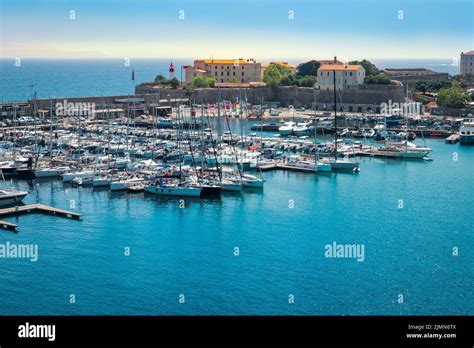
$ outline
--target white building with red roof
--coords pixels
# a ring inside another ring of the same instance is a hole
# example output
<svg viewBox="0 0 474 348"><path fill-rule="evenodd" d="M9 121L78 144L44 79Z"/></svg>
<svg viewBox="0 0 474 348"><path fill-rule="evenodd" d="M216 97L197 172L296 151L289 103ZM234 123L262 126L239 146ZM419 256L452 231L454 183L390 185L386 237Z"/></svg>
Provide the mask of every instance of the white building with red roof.
<svg viewBox="0 0 474 348"><path fill-rule="evenodd" d="M333 89L334 83L334 71L336 76L336 88L337 90L348 88L352 86L356 86L364 83L365 74L365 70L362 65L358 65L336 64L331 64L321 65L317 72L317 77L316 88L325 90L329 90Z"/></svg>

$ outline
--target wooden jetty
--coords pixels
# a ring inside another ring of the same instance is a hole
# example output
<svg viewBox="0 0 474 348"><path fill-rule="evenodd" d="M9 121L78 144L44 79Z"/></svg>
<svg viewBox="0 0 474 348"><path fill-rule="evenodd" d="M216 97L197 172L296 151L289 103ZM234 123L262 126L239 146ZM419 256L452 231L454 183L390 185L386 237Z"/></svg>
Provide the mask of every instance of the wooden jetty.
<svg viewBox="0 0 474 348"><path fill-rule="evenodd" d="M460 139L460 135L461 134L455 133L446 138L445 143L448 144L453 144L457 143Z"/></svg>
<svg viewBox="0 0 474 348"><path fill-rule="evenodd" d="M17 225L15 224L0 220L0 227L4 229L11 230L15 231L17 227Z"/></svg>
<svg viewBox="0 0 474 348"><path fill-rule="evenodd" d="M32 213L40 213L58 216L68 218L75 219L79 219L81 216L81 214L61 209L56 208L42 204L33 204L31 205L26 205L0 209L0 217L14 216L23 214ZM0 227L5 229L12 230L16 230L17 226L15 224L3 221L0 220Z"/></svg>

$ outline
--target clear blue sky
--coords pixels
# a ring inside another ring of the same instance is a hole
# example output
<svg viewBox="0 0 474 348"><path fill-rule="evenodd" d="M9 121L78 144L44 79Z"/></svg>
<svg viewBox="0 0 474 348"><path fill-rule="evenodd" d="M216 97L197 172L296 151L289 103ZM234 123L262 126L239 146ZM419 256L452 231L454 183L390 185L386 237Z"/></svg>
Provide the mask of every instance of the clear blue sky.
<svg viewBox="0 0 474 348"><path fill-rule="evenodd" d="M346 60L364 57L377 58L456 58L460 52L474 49L473 0L240 0L236 1L194 0L1 0L1 54L5 57L153 57L162 58L217 57L228 58L253 57L259 59L270 58L330 58L335 54ZM75 12L75 19L69 19L71 9ZM403 19L399 19L399 11L403 11Z"/></svg>

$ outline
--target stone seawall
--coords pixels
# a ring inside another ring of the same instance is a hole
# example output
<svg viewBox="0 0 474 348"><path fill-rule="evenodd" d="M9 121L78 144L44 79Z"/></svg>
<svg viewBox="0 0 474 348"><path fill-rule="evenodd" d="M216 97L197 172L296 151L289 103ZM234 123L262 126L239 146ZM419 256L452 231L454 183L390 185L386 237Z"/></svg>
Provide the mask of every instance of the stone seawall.
<svg viewBox="0 0 474 348"><path fill-rule="evenodd" d="M237 88L217 88L198 89L191 91L141 86L136 89L137 94L149 94L158 93L162 99L188 98L197 103L215 103L218 99L219 92L222 100L234 100L238 97L253 104L258 104L262 102L277 102L282 106L286 107L290 105L297 107L302 107L311 108L315 101L317 109L331 108L333 103L333 91L321 90L310 88L293 86ZM345 111L349 111L350 108L357 112L361 107L364 112L369 108L374 111L379 107L381 103L396 102L403 102L405 97L404 92L404 87L399 85L361 85L354 88L337 91L337 103L342 105Z"/></svg>
<svg viewBox="0 0 474 348"><path fill-rule="evenodd" d="M144 98L146 103L156 102L159 98L162 101L168 100L172 105L176 105L178 99L185 99L199 104L216 103L220 94L221 100L232 100L241 99L253 104L275 102L284 107L291 105L298 107L312 108L315 102L317 110L333 110L333 91L293 86L287 87L272 87L268 86L262 87L234 88L211 88L197 89L190 91L183 89L157 88L146 86L137 86L135 98ZM404 101L404 87L392 85L361 85L356 88L337 91L338 108L345 111L364 112L369 110L376 111L384 101L400 102ZM57 103L95 103L95 109L125 105L128 97L132 98L135 96L121 95L117 96L102 96L57 98L50 100L54 108ZM36 99L38 109L49 109L50 99ZM11 105L17 103L2 103L2 105Z"/></svg>

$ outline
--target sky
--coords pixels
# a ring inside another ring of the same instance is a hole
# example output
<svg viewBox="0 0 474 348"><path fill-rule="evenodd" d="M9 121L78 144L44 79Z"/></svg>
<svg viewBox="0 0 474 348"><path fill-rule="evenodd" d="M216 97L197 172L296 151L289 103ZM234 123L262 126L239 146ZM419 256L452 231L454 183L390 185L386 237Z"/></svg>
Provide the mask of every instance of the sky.
<svg viewBox="0 0 474 348"><path fill-rule="evenodd" d="M0 40L1 57L40 58L223 58L277 58L290 60L298 58L329 59L335 55L345 61L366 58L412 58L453 59L459 57L460 52L474 49L474 0L235 0L58 0L0 0L1 7Z"/></svg>

